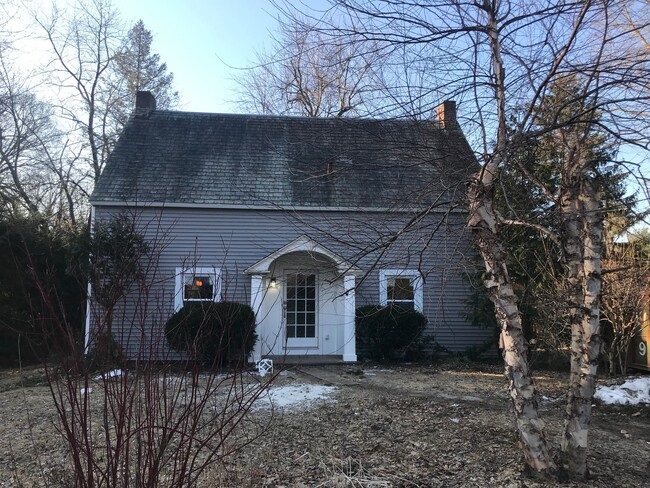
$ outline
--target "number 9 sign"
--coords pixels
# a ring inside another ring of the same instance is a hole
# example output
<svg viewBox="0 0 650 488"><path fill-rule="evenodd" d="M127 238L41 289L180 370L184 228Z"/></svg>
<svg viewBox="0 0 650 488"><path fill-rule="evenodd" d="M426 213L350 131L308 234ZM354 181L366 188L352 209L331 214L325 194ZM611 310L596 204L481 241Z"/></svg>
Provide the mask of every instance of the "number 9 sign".
<svg viewBox="0 0 650 488"><path fill-rule="evenodd" d="M647 352L647 346L645 342L640 342L639 344L638 351L641 356L645 356Z"/></svg>

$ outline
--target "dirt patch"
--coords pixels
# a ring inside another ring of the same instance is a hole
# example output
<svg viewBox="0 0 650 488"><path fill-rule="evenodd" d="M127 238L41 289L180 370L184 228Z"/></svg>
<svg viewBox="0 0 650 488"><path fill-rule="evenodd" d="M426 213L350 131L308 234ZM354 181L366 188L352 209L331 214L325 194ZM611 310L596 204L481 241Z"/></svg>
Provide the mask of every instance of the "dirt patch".
<svg viewBox="0 0 650 488"><path fill-rule="evenodd" d="M428 367L364 368L334 367L300 367L278 378L278 385L306 384L328 384L338 387L329 401L319 401L286 409L262 410L251 413L257 423L266 422L267 428L263 436L208 472L203 486L279 487L398 486L468 486L529 487L556 486L529 480L522 472L521 454L517 451L506 387L498 368L488 368L484 371L452 370ZM0 426L0 486L44 486L46 480L53 486L65 486L66 450L56 433L56 419L47 386L22 386L18 383L0 393L0 410L3 422ZM596 405L590 437L590 465L592 478L588 484L570 484L565 486L648 486L650 482L650 407L612 407ZM557 449L562 430L564 374L541 374L537 380L548 437Z"/></svg>
<svg viewBox="0 0 650 488"><path fill-rule="evenodd" d="M19 369L0 369L0 393L22 387L39 386L47 386L47 380L44 368L39 366L30 367Z"/></svg>

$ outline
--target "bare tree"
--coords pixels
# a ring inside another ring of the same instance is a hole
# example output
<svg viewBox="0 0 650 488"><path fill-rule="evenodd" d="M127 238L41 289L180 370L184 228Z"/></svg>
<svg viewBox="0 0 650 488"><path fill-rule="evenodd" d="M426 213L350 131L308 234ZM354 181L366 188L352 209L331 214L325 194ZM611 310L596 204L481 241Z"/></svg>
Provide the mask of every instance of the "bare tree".
<svg viewBox="0 0 650 488"><path fill-rule="evenodd" d="M44 144L42 158L43 171L49 175L50 184L42 201L45 214L50 220L50 224L55 226L65 222L76 225L83 219L89 195L88 191L87 176L79 167L78 163L81 158L81 152L79 148L73 148L67 135L59 132L53 144Z"/></svg>
<svg viewBox="0 0 650 488"><path fill-rule="evenodd" d="M606 250L603 262L603 291L602 314L604 322L604 344L603 351L606 356L610 374L625 373L627 366L627 356L629 347L633 338L641 330L643 306L647 298L647 294L650 287L650 264L647 253L648 235L644 234L635 235L631 232L628 242L616 242L613 235L606 238Z"/></svg>
<svg viewBox="0 0 650 488"><path fill-rule="evenodd" d="M55 105L59 113L60 130L58 146L50 146L45 155L46 164L58 186L59 215L63 209L72 221L77 221L76 215L84 205L134 107L135 95L138 90L152 90L158 98L161 108L172 106L178 101L178 94L173 88L173 75L161 61L158 55L151 52L152 35L140 20L126 35L118 13L109 0L83 0L66 11L55 7L50 15L33 14L50 47L52 57L45 70L48 76L46 82L57 90L59 97Z"/></svg>
<svg viewBox="0 0 650 488"><path fill-rule="evenodd" d="M57 181L49 172L46 162L48 147L56 143L58 134L53 121L51 106L37 99L25 76L19 73L12 60L9 46L0 46L0 204L3 209L14 215L20 213L49 215L50 210L57 200L52 191Z"/></svg>
<svg viewBox="0 0 650 488"><path fill-rule="evenodd" d="M525 226L547 235L560 254L570 298L571 364L565 433L562 444L562 469L572 478L584 479L588 474L586 462L588 432L600 345L601 260L603 244L603 217L600 161L592 156L588 143L597 129L604 131L621 142L645 146L647 130L635 120L635 114L642 113L649 97L644 87L648 82L647 53L629 44L640 28L620 28L628 2L489 2L464 3L452 0L440 2L340 0L332 2L326 18L348 18L346 24L322 22L317 29L335 45L359 37L374 43L382 54L402 56L404 66L424 66L431 71L420 78L421 86L398 87L391 100L424 96L437 84L441 96L467 102L462 113L467 123L483 168L472 179L468 189L469 221L486 268L484 284L495 306L501 333L501 343L519 437L529 469L546 477L557 468L544 435L544 425L537 411L535 388L527 361L527 350L513 282L507 267L507 247L501 236L505 226ZM497 206L496 194L500 189L500 175L504 168L515 168L545 201L546 211L552 211L557 225L550 228L526 217L505 218ZM517 157L520 147L543 134L554 134L564 151L556 164L546 169L556 174L557 186L551 187ZM552 84L576 72L580 79L579 89L563 104L550 106ZM300 23L306 12L296 15L288 5L279 6L293 21ZM550 110L545 125L538 124L541 110Z"/></svg>
<svg viewBox="0 0 650 488"><path fill-rule="evenodd" d="M117 96L117 88L109 82L110 70L113 58L120 45L122 34L121 26L118 15L109 0L88 0L77 4L72 12L63 12L55 8L49 18L35 17L45 34L53 52L54 58L50 65L51 81L62 91L63 99L60 108L65 117L81 135L80 143L88 153L89 170L93 180L97 181L107 159L116 136L112 127L109 123L108 116Z"/></svg>
<svg viewBox="0 0 650 488"><path fill-rule="evenodd" d="M324 35L308 23L280 23L280 31L271 51L258 53L254 66L245 70L235 79L239 82L238 104L245 111L253 113L336 117L358 115L372 110L373 98L379 85L380 57L379 52L374 50L371 43L358 38L353 43L348 39L342 42L326 42Z"/></svg>

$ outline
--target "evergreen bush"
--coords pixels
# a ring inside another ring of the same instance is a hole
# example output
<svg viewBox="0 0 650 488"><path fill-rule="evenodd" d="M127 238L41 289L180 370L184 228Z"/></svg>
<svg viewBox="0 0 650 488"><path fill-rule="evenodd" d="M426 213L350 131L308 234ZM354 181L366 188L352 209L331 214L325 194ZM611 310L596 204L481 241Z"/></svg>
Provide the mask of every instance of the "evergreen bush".
<svg viewBox="0 0 650 488"><path fill-rule="evenodd" d="M201 360L211 365L215 364L219 365L242 361L252 350L257 339L257 335L255 331L255 314L251 307L245 304L234 302L222 301L224 302L186 302L184 306L169 319L165 327L167 341L171 348L179 352L187 354L191 359Z"/></svg>
<svg viewBox="0 0 650 488"><path fill-rule="evenodd" d="M356 308L356 336L362 349L367 349L372 359L380 361L396 358L398 352L402 352L409 346L415 343L421 336L427 323L427 318L420 312L394 305L383 306L375 305L369 305Z"/></svg>
<svg viewBox="0 0 650 488"><path fill-rule="evenodd" d="M71 334L82 345L86 282L73 273L74 263L78 260L75 245L83 231L73 228L50 228L44 219L21 217L7 218L0 213L0 367L15 367L54 359L52 350L61 350L59 342L63 339L55 324L65 323L69 325ZM49 293L56 297L55 305L43 298Z"/></svg>

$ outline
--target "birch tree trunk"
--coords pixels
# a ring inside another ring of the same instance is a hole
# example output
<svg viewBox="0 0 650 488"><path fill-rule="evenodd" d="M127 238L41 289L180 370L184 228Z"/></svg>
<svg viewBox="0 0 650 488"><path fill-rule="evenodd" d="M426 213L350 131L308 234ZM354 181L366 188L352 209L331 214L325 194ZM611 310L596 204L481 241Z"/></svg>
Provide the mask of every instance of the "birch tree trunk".
<svg viewBox="0 0 650 488"><path fill-rule="evenodd" d="M567 405L571 404L572 385L577 385L580 381L582 364L583 336L580 325L582 321L583 289L583 248L581 222L582 206L579 199L580 193L580 183L579 176L575 170L576 164L574 163L572 172L566 175L560 201L561 222L560 239L562 247L567 286L568 321L571 328L570 373L567 395L568 400ZM562 468L564 476L571 477L570 469L563 453L562 460ZM573 415L568 407L565 414L565 429L569 422L569 418ZM567 445L563 437L562 450L564 454ZM586 447L586 438L583 443Z"/></svg>
<svg viewBox="0 0 650 488"><path fill-rule="evenodd" d="M486 269L484 284L489 296L495 307L497 321L500 327L500 342L516 423L517 431L528 469L536 476L548 477L555 468L544 434L544 423L539 416L536 398L536 389L530 374L527 361L527 346L516 298L506 263L506 250L499 238L498 231L494 181L507 153L508 141L506 110L505 69L502 57L497 14L494 5L486 0L480 5L487 17L486 31L489 36L495 96L497 104L498 127L496 147L482 169L473 179L468 188L469 215L468 226L472 230Z"/></svg>
<svg viewBox="0 0 650 488"><path fill-rule="evenodd" d="M572 341L571 346L572 368L569 384L564 435L562 442L562 466L571 479L584 479L588 476L587 455L588 433L591 420L591 407L594 391L601 343L600 332L601 266L601 259L603 244L603 217L601 207L601 200L596 181L588 175L584 175L580 185L582 254L581 266L582 290L583 297L581 315L572 326Z"/></svg>
<svg viewBox="0 0 650 488"><path fill-rule="evenodd" d="M486 276L484 283L490 298L495 305L497 320L500 327L500 343L505 366L505 375L508 380L509 391L514 411L518 435L527 466L533 475L547 477L556 468L549 451L544 433L544 423L538 414L535 385L530 375L527 360L527 348L516 298L506 265L506 250L498 238L496 220L493 204L493 188L484 185L479 176L471 184L468 194L470 201L470 213L469 226L473 229L476 242L485 264Z"/></svg>

